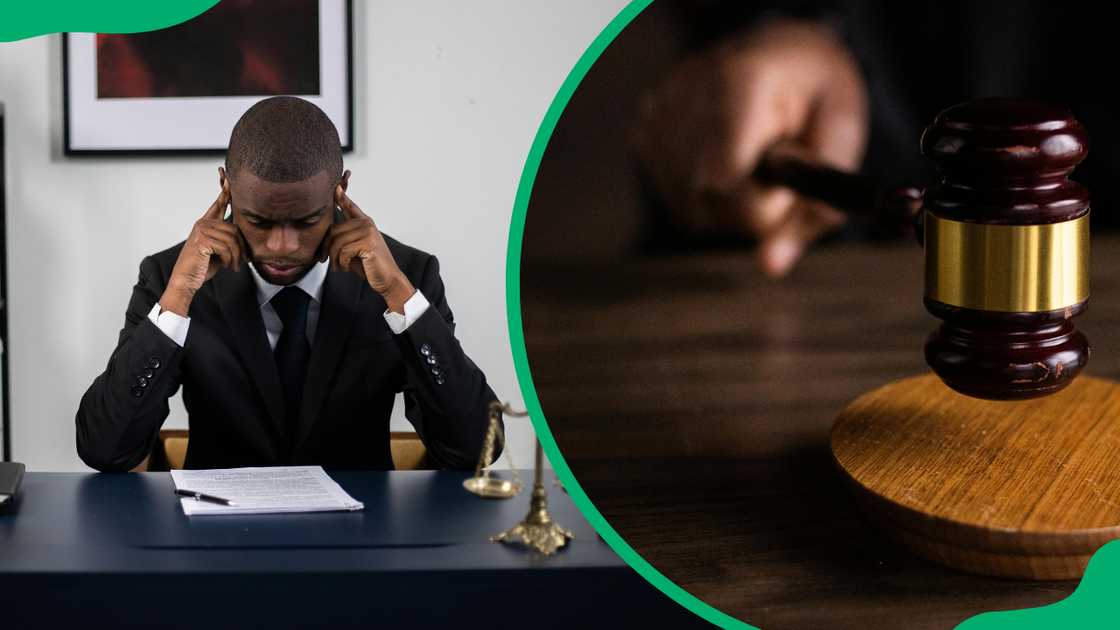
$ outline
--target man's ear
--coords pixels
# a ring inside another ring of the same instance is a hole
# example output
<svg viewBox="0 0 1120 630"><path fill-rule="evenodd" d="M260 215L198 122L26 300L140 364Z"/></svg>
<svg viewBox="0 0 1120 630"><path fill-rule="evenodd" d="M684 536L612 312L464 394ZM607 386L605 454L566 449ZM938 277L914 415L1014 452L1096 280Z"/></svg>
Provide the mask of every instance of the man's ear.
<svg viewBox="0 0 1120 630"><path fill-rule="evenodd" d="M218 167L219 177L219 184L222 189L227 185L228 179L225 169L221 166Z"/></svg>
<svg viewBox="0 0 1120 630"><path fill-rule="evenodd" d="M344 193L348 190L348 184L350 177L351 173L349 170L345 170L339 183Z"/></svg>

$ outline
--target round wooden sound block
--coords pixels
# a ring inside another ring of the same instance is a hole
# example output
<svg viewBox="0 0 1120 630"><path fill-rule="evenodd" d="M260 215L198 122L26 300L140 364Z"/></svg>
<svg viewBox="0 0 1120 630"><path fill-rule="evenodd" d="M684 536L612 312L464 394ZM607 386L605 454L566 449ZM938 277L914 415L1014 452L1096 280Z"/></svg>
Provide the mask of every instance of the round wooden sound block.
<svg viewBox="0 0 1120 630"><path fill-rule="evenodd" d="M900 380L861 396L842 411L832 430L831 444L834 460L850 482L867 515L913 552L950 567L981 574L1041 580L1080 578L1091 555L1103 544L1120 536L1120 383L1083 375L1058 394L1027 401L988 401L963 396L949 389L933 374Z"/></svg>

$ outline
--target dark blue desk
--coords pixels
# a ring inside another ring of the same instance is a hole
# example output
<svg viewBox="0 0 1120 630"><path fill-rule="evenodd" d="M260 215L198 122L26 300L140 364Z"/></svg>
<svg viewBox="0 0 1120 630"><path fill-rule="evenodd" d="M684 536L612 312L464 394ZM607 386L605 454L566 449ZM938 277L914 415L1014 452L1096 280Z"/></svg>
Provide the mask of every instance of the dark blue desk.
<svg viewBox="0 0 1120 630"><path fill-rule="evenodd" d="M28 473L13 513L0 516L0 627L54 626L69 622L88 627L476 627L655 624L660 627L690 625L699 621L644 582L602 542L559 488L550 491L550 509L556 520L576 534L568 548L551 557L489 542L487 537L514 525L527 511L528 491L509 501L485 501L467 493L460 487L467 474L455 472L355 472L331 474L347 491L367 506L363 512L280 515L185 517L167 473L117 474Z"/></svg>

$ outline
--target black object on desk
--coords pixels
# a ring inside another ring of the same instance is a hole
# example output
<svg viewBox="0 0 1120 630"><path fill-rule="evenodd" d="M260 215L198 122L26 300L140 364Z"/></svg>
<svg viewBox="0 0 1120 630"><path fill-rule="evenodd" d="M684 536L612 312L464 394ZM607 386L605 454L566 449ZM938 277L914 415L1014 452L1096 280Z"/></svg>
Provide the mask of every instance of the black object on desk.
<svg viewBox="0 0 1120 630"><path fill-rule="evenodd" d="M15 502L16 498L25 470L24 464L12 462L0 462L0 513L5 513Z"/></svg>
<svg viewBox="0 0 1120 630"><path fill-rule="evenodd" d="M175 495L181 497L192 498L196 500L229 506L236 506L236 503L228 499L186 489L175 489Z"/></svg>
<svg viewBox="0 0 1120 630"><path fill-rule="evenodd" d="M122 627L514 627L546 627L582 625L708 627L644 581L601 541L562 491L550 492L550 511L577 535L567 548L552 558L487 541L489 536L522 519L529 498L524 494L511 501L483 501L463 490L461 471L331 472L341 487L367 507L361 512L217 516L192 520L183 514L168 473L97 474L29 473L24 480L25 495L18 515L0 517L0 601L5 621L19 621L13 627L51 627L67 622Z"/></svg>

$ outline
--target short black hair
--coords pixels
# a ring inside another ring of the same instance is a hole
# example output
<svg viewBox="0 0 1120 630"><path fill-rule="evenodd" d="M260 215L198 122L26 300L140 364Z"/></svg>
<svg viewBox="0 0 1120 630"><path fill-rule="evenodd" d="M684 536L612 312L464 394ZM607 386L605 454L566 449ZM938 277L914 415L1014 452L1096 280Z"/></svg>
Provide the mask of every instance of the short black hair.
<svg viewBox="0 0 1120 630"><path fill-rule="evenodd" d="M231 134L224 167L231 178L244 169L267 181L284 183L302 181L324 170L333 177L341 177L343 168L340 139L336 128L327 115L313 103L293 96L276 96L261 100L252 106L240 117Z"/></svg>

